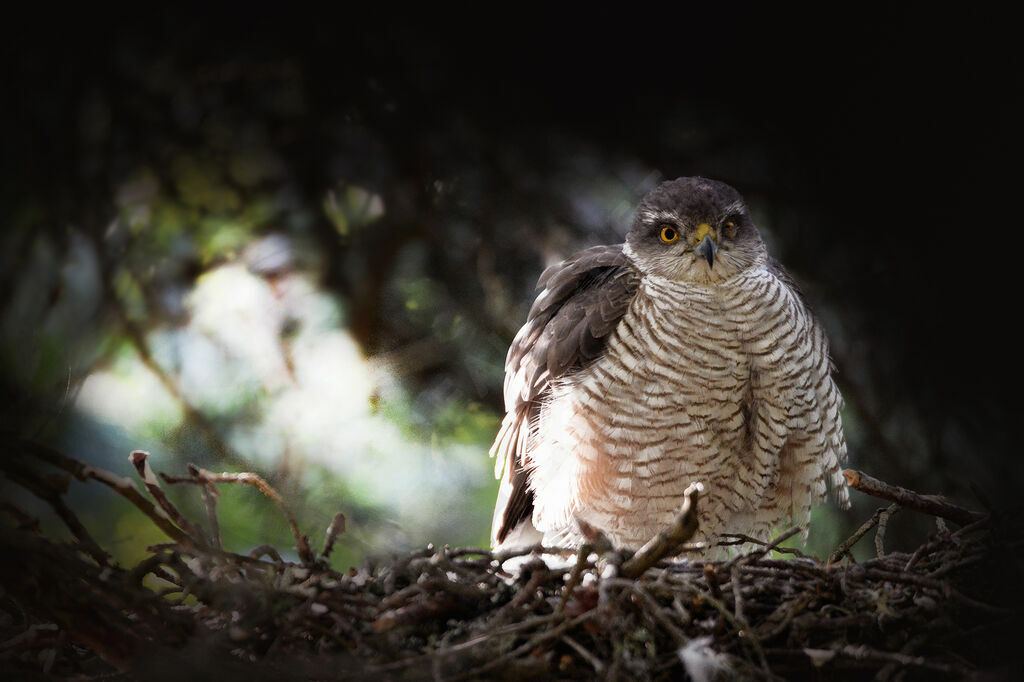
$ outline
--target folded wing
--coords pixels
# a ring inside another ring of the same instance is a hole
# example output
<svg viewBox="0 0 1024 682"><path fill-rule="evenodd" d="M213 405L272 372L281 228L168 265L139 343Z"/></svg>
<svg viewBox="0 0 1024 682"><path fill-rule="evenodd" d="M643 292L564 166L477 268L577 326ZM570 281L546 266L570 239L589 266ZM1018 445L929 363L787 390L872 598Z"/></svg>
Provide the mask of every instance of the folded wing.
<svg viewBox="0 0 1024 682"><path fill-rule="evenodd" d="M529 473L524 465L531 438L530 430L552 381L573 374L601 355L609 337L627 310L637 290L640 276L624 254L620 245L592 247L545 270L537 285L544 288L531 308L526 322L515 337L507 355L504 391L506 415L490 453L496 458L496 476L503 478L492 525L492 544L500 545L517 526L531 519L533 508L533 496L529 486Z"/></svg>

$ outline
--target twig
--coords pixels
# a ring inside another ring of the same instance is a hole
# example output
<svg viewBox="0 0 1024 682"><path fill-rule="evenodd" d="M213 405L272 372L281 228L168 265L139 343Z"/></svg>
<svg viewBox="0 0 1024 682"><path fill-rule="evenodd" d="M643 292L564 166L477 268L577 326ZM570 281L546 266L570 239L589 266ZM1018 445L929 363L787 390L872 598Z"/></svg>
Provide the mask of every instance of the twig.
<svg viewBox="0 0 1024 682"><path fill-rule="evenodd" d="M250 658L284 672L275 679L324 679L333 676L339 659L355 664L345 670L356 681L395 673L461 679L504 675L580 675L582 670L558 667L578 656L583 673L609 679L621 675L657 678L683 675L680 659L669 652L703 637L737 676L802 678L817 665L838 678L851 674L899 676L904 669L954 676L982 662L977 651L962 645L979 619L1017 622L1015 572L992 557L991 521L982 518L952 533L941 530L911 554L895 552L857 564L830 567L815 559L766 558L802 528L795 527L768 542L736 535L758 547L727 562L699 561L661 562L653 551L641 563L629 564L597 528L589 528L588 541L601 544L598 561L592 562L593 545L578 548L574 567L550 568L538 557L525 564L514 581L501 569L501 559L537 552L545 554L566 551L534 548L497 553L477 548L428 547L342 575L331 570L326 559L344 526L343 515L334 518L317 561L301 565L283 560L275 548L264 544L247 557L202 544L180 511L155 489L156 507L133 482L46 450L36 457L82 480L97 479L129 498L155 522L174 531L181 541L154 545L132 570L99 566L72 545L49 542L12 511L16 522L0 524L0 541L24 561L0 563L0 580L17 605L43 603L39 616L26 608L24 623L56 622L55 636L28 649L13 645L0 651L1 657L49 667L51 676L74 674L82 647L52 648L62 634L126 669L134 664L133 654L156 642L174 651L199 633L210 633L211 660ZM206 513L213 514L218 482L251 484L281 506L280 498L266 482L249 474L212 474L191 466L188 477L163 477L167 483L190 483L211 494ZM45 478L41 468L20 466L21 450L0 465L22 472L41 494L63 498L68 476ZM968 580L980 573L1001 584L1000 591L976 593ZM837 559L896 506L876 511L876 518L834 554ZM142 452L132 457L142 479L153 487L155 479ZM1000 536L1000 549L1015 546L1013 537ZM631 577L616 577L626 565L639 572ZM905 632L920 633L915 642L906 642ZM301 659L312 667L286 667ZM786 648L765 648L769 641Z"/></svg>
<svg viewBox="0 0 1024 682"><path fill-rule="evenodd" d="M505 610L512 612L518 607L535 598L537 591L550 574L546 564L541 559L536 559L524 565L523 571L530 570L529 577L524 586L514 598L506 605Z"/></svg>
<svg viewBox="0 0 1024 682"><path fill-rule="evenodd" d="M488 553L492 561L497 563L500 566L510 559L531 554L546 554L564 557L575 555L579 550L575 548L557 547L546 547L540 544L535 544L530 546L516 547L492 553Z"/></svg>
<svg viewBox="0 0 1024 682"><path fill-rule="evenodd" d="M743 534L733 533L723 533L718 538L727 538L728 540L719 540L716 546L733 546L748 543L763 547L767 547L774 544L769 542ZM774 546L771 546L771 550L783 554L789 554L800 558L809 559L813 558L793 547L781 547L776 543L787 540L792 535L789 535L781 540L776 540ZM796 527L798 532L805 529L803 527Z"/></svg>
<svg viewBox="0 0 1024 682"><path fill-rule="evenodd" d="M587 563L590 555L593 551L593 545L589 542L584 542L577 555L576 561L570 573L570 577L556 608L556 613L560 613L564 611L565 607L577 585L579 584L584 567Z"/></svg>
<svg viewBox="0 0 1024 682"><path fill-rule="evenodd" d="M928 548L930 543L927 543L918 547L908 560L903 569L906 572L910 571L922 556L924 555Z"/></svg>
<svg viewBox="0 0 1024 682"><path fill-rule="evenodd" d="M250 472L225 472L217 474L200 469L201 473L209 480L216 482L245 484L254 487L276 504L286 519L295 539L298 553L303 564L308 565L313 563L314 557L310 548L307 535L301 533L293 513L274 488L258 475Z"/></svg>
<svg viewBox="0 0 1024 682"><path fill-rule="evenodd" d="M1010 615L1014 613L1013 609L1004 607L994 606L968 597L961 592L955 589L950 589L950 595L953 600L970 607L970 608L994 615L1003 616Z"/></svg>
<svg viewBox="0 0 1024 682"><path fill-rule="evenodd" d="M534 628L539 625L550 623L559 617L554 614L546 614L525 619L519 622L490 629L480 636L452 645L439 647L436 651L387 663L371 666L367 671L376 674L414 667L434 660L459 654L499 637Z"/></svg>
<svg viewBox="0 0 1024 682"><path fill-rule="evenodd" d="M201 528L191 522L175 507L161 487L148 462L149 453L141 450L135 450L130 453L129 459L152 497L156 500L159 506L170 519L174 523L189 535L197 545L202 546L210 544Z"/></svg>
<svg viewBox="0 0 1024 682"><path fill-rule="evenodd" d="M644 612L649 614L653 620L664 628L668 632L674 643L678 647L684 646L690 639L665 615L658 602L639 584L635 581L628 582L628 589L639 597L648 608Z"/></svg>
<svg viewBox="0 0 1024 682"><path fill-rule="evenodd" d="M210 535L214 547L222 550L222 543L218 519L216 512L217 499L219 492L214 484L205 476L205 472L193 463L189 463L187 467L190 474L199 483L210 528Z"/></svg>
<svg viewBox="0 0 1024 682"><path fill-rule="evenodd" d="M606 666L600 659L586 649L574 639L567 634L562 636L561 641L568 645L593 667L596 674L600 676L604 673Z"/></svg>
<svg viewBox="0 0 1024 682"><path fill-rule="evenodd" d="M800 532L804 531L804 526L794 526L781 534L769 543L760 543L763 547L729 561L723 565L722 570L727 571L735 565L746 563L753 559L762 557L777 549L779 545Z"/></svg>
<svg viewBox="0 0 1024 682"><path fill-rule="evenodd" d="M766 626L771 624L777 613L780 616L777 623L767 632L758 632L757 636L760 641L770 641L787 629L795 616L803 611L811 601L811 596L805 595L788 602L785 602L778 607L768 617L764 619L763 624Z"/></svg>
<svg viewBox="0 0 1024 682"><path fill-rule="evenodd" d="M882 667L876 675L876 679L880 682L886 682L891 679L901 670L906 670L899 662L894 660ZM906 656L911 655L914 650L918 648L927 640L927 636L923 633L919 633L909 639L900 650L900 654Z"/></svg>
<svg viewBox="0 0 1024 682"><path fill-rule="evenodd" d="M891 516L900 509L899 504L893 504L882 512L879 516L874 542L876 551L876 556L880 558L885 555L884 544L884 539L888 521Z"/></svg>
<svg viewBox="0 0 1024 682"><path fill-rule="evenodd" d="M698 528L697 513L697 506L700 495L703 491L703 485L697 481L689 485L684 492L684 498L679 511L672 525L655 536L644 545L629 559L622 564L620 575L629 578L636 578L664 557L670 554L692 537Z"/></svg>
<svg viewBox="0 0 1024 682"><path fill-rule="evenodd" d="M110 556L92 537L88 530L66 503L62 497L69 483L69 477L63 474L41 475L33 471L20 457L0 457L0 464L3 468L8 479L20 486L48 504L57 516L70 532L78 547L87 554L99 565L108 565Z"/></svg>
<svg viewBox="0 0 1024 682"><path fill-rule="evenodd" d="M772 676L765 654L757 635L746 621L737 618L729 611L719 599L709 594L701 593L700 599L714 607L720 614L732 627L741 642L748 642L754 650L761 668L768 676Z"/></svg>
<svg viewBox="0 0 1024 682"><path fill-rule="evenodd" d="M919 667L951 675L964 676L972 672L966 668L933 661L921 656L911 656L900 653L879 651L864 645L847 645L834 650L837 654L857 660L881 663L896 663L900 665Z"/></svg>
<svg viewBox="0 0 1024 682"><path fill-rule="evenodd" d="M869 530L877 525L883 513L891 513L897 509L899 505L894 503L887 508L878 508L871 518L867 521L835 550L830 556L828 560L828 564L832 564L838 562L845 555L849 554L851 549Z"/></svg>
<svg viewBox="0 0 1024 682"><path fill-rule="evenodd" d="M192 462L186 466L190 476L182 477L169 475L163 472L159 474L165 483L172 485L183 483L193 484L199 487L203 499L210 530L210 541L214 547L221 549L222 545L218 520L216 512L216 503L219 492L214 484L205 476L205 472Z"/></svg>
<svg viewBox="0 0 1024 682"><path fill-rule="evenodd" d="M195 542L188 534L173 524L165 513L144 497L134 482L130 478L119 476L107 470L85 464L48 447L30 441L20 440L19 445L23 451L71 474L81 481L94 480L111 488L124 497L143 513L170 538L183 545L192 546Z"/></svg>
<svg viewBox="0 0 1024 682"><path fill-rule="evenodd" d="M963 525L969 524L984 518L983 514L962 508L929 495L923 495L901 487L885 483L862 472L848 469L842 472L849 486L872 496L898 503L900 505L918 511L947 519Z"/></svg>
<svg viewBox="0 0 1024 682"><path fill-rule="evenodd" d="M558 625L535 636L519 647L484 665L453 678L451 682L479 677L483 674L504 664L509 660L513 660L552 639L556 639L564 633L594 617L597 613L596 609L584 613L572 619L563 621Z"/></svg>
<svg viewBox="0 0 1024 682"><path fill-rule="evenodd" d="M344 514L339 512L335 516L325 533L325 541L322 549L320 553L320 558L327 560L330 555L337 537L345 532L346 526L346 518Z"/></svg>
<svg viewBox="0 0 1024 682"><path fill-rule="evenodd" d="M744 622L744 612L741 587L742 583L742 564L737 564L732 570L731 580L732 582L732 589L734 600L734 612L738 621Z"/></svg>
<svg viewBox="0 0 1024 682"><path fill-rule="evenodd" d="M271 545L264 544L250 550L248 557L251 559L259 560L265 556L270 557L273 562L279 566L284 564L284 561L279 552Z"/></svg>
<svg viewBox="0 0 1024 682"><path fill-rule="evenodd" d="M35 534L41 533L41 527L38 519L28 514L10 502L5 500L0 502L0 509L6 513L17 523L19 528L27 530Z"/></svg>

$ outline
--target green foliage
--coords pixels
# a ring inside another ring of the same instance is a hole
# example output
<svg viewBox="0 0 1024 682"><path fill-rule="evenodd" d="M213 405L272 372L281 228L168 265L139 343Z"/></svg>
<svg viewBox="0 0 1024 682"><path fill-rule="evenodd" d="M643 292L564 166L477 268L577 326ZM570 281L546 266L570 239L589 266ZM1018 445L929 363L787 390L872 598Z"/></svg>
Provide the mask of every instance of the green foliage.
<svg viewBox="0 0 1024 682"><path fill-rule="evenodd" d="M114 61L124 94L98 86L77 103L80 127L63 146L86 149L70 175L81 179L70 208L57 209L49 196L27 192L12 199L13 234L20 234L31 256L4 315L19 322L6 325L0 348L20 387L37 395L59 393L68 409L125 432L124 449L144 446L154 452L154 468L180 475L192 460L213 469L252 469L264 475L294 507L304 530L316 538L338 510L349 517L349 529L337 546L338 561L357 563L362 555L434 542L486 544L496 485L486 453L499 425L503 360L544 262L585 245L616 240L636 199L660 177L647 161L602 156L568 138L552 136L546 153L468 125L458 109L434 112L406 94L366 86L363 74L345 87L342 103L327 113L312 108L335 84L314 92L296 62L276 58L228 59L199 67L181 52L166 56ZM239 551L256 544L291 545L290 533L274 506L252 490L227 487L219 504L226 541ZM829 546L837 515L818 511L810 547ZM96 510L104 525L127 537L137 531ZM204 516L193 490L181 502L194 518ZM47 432L60 434L69 421L58 411ZM60 229L33 237L37 224L60 224ZM20 333L46 327L25 343ZM416 131L393 122L416 121Z"/></svg>

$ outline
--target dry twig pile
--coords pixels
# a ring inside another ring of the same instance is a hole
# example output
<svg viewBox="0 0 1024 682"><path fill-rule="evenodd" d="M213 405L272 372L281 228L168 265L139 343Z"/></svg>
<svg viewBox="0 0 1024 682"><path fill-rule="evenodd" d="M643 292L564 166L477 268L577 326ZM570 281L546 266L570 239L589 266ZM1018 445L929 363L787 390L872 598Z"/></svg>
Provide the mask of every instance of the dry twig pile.
<svg viewBox="0 0 1024 682"><path fill-rule="evenodd" d="M1005 672L1021 594L1020 543L1009 539L1001 521L847 471L851 486L894 503L880 510L825 562L785 549L793 558L771 558L778 544L801 529L794 528L770 543L735 536L731 542L754 542L755 550L724 562L667 561L693 533L699 489L692 487L676 524L635 554L617 552L597 530L589 529L591 541L580 552L545 552L576 557L563 566L520 551L521 570L512 574L502 564L517 556L476 549L428 547L384 563L339 574L327 560L345 522L340 513L331 523L321 550L315 553L277 492L253 474L215 474L190 466L189 476L162 481L194 485L207 504L204 524L186 518L169 500L141 451L131 457L149 497L129 479L84 464L36 444L23 442L0 462L7 479L46 501L70 530L74 543L58 543L39 534L37 521L8 502L2 505L11 522L0 524L5 555L1 561L0 669L25 677L157 679L478 679L540 677L627 679L735 678L962 679L983 670ZM103 483L129 500L170 538L167 543L151 547L147 559L128 569L114 565L62 498L70 477ZM217 484L251 484L277 503L292 527L299 561L287 561L267 545L244 556L222 550L216 512ZM882 552L881 540L888 517L901 507L937 516L940 530L912 554ZM852 545L874 527L879 557L857 564L848 553Z"/></svg>

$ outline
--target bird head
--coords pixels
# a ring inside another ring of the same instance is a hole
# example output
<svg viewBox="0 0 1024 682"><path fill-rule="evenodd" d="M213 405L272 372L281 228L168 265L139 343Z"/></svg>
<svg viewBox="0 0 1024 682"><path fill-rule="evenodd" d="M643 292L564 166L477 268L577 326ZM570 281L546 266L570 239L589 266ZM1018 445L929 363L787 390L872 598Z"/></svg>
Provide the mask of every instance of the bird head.
<svg viewBox="0 0 1024 682"><path fill-rule="evenodd" d="M733 187L720 182L699 177L686 177L662 183L644 197L637 211L626 241L630 255L641 271L670 279L703 283L717 283L728 279L752 266L766 253L764 244L750 218L742 197Z"/></svg>

